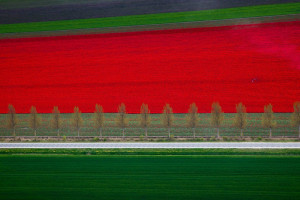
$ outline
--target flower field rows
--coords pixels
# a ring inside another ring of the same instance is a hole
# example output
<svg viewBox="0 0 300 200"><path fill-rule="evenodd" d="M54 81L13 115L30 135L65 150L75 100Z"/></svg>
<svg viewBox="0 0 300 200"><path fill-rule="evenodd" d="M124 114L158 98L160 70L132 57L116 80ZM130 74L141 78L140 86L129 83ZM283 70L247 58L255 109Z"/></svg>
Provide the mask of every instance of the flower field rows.
<svg viewBox="0 0 300 200"><path fill-rule="evenodd" d="M84 112L93 112L96 103L102 104L105 112L116 112L118 103L124 102L129 113L138 113L142 103L147 103L152 113L161 113L164 103L170 103L176 113L186 113L190 103L195 102L199 108L199 112L210 112L212 101L219 101L225 112L235 112L235 105L240 102L245 103L248 112L262 112L265 104L272 103L275 112L292 112L292 104L300 98L300 21L277 23L189 29L90 35L37 38L9 39L0 40L0 53L1 57L0 70L0 113L6 113L9 102L15 106L17 113L28 113L31 105L35 105L40 113L50 113L54 105L58 106L61 112L68 113L72 112L74 106L78 106Z"/></svg>

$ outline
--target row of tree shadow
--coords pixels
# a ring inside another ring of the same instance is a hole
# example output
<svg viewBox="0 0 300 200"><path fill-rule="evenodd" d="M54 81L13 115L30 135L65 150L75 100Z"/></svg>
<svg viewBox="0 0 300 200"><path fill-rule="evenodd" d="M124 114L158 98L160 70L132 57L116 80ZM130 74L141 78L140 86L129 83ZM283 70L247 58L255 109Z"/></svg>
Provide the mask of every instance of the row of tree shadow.
<svg viewBox="0 0 300 200"><path fill-rule="evenodd" d="M236 105L236 112L234 120L234 126L240 129L240 134L243 138L243 132L246 127L247 129L247 117L246 106L241 103ZM219 129L223 122L224 118L224 113L219 103L217 102L213 102L211 110L211 125L217 129L217 137L220 137ZM264 112L261 120L263 127L269 129L269 137L272 137L272 130L276 125L273 109L271 104L269 104L264 106ZM92 121L93 123L93 127L97 130L100 137L102 137L102 130L105 123L105 119L102 105L96 104ZM161 122L168 132L168 136L170 139L171 129L174 124L173 108L168 104L166 104L161 115ZM115 120L117 127L121 128L123 137L125 137L125 129L129 126L129 121L127 115L125 103L121 103L118 108L118 114ZM195 139L195 129L199 120L197 104L192 103L189 108L187 116L186 115L187 121L186 126L193 130L193 136ZM151 122L150 110L147 104L142 104L139 117L140 127L145 130L145 135L147 138L147 132ZM12 129L12 135L16 138L16 128L19 122L14 106L10 104L8 107L7 124L7 128ZM32 106L30 111L29 122L29 126L33 130L35 138L38 129L41 125L41 118L37 112L36 107ZM50 122L50 126L57 131L57 136L60 136L60 131L62 127L62 121L58 107L56 105L53 109ZM71 118L71 125L77 130L77 136L80 136L80 130L83 125L83 120L80 109L78 107L74 107L74 112ZM300 102L295 102L293 106L294 107L294 111L291 116L291 126L299 126L299 139L300 137Z"/></svg>

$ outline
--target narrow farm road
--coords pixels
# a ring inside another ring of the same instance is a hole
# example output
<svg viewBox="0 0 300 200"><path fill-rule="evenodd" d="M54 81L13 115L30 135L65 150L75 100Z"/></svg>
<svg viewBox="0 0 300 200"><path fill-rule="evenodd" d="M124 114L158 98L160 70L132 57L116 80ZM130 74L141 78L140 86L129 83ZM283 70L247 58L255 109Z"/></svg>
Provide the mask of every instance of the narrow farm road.
<svg viewBox="0 0 300 200"><path fill-rule="evenodd" d="M178 148L235 148L244 149L248 148L257 149L275 149L300 148L300 142L284 142L286 143L280 142L201 142L197 143L193 142L188 143L184 142L180 143L174 142L168 143L0 143L0 148L173 148L171 149Z"/></svg>

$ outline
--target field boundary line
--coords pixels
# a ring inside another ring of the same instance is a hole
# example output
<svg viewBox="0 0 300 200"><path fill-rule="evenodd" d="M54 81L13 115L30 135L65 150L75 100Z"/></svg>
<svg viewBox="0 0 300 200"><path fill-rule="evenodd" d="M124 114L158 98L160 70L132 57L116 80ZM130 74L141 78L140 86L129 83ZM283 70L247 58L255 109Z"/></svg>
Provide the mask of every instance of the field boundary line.
<svg viewBox="0 0 300 200"><path fill-rule="evenodd" d="M64 30L48 31L28 32L8 33L4 33L0 34L0 39L18 38L35 37L63 36L73 35L92 34L119 33L132 32L153 31L179 29L199 28L210 27L235 26L233 25L249 25L265 23L287 22L290 21L300 21L300 14L289 14L287 15L281 15L265 16L242 18L235 18L216 20L189 21L185 22L156 24L140 25L127 26L123 26L96 28L72 29Z"/></svg>

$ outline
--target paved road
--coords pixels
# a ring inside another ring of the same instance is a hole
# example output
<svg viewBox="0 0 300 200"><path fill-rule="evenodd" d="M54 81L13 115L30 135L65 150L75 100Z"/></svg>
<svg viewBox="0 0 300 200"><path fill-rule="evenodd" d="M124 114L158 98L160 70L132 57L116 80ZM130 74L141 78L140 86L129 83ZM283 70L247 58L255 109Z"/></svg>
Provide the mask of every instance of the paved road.
<svg viewBox="0 0 300 200"><path fill-rule="evenodd" d="M263 148L275 148L279 149L288 148L300 148L300 142L289 142L284 143L278 142L274 143L268 142L267 143L263 142L213 142L187 143L181 142L183 143L177 143L172 143L0 143L0 148L237 148L241 149L246 148L254 148L258 149Z"/></svg>

